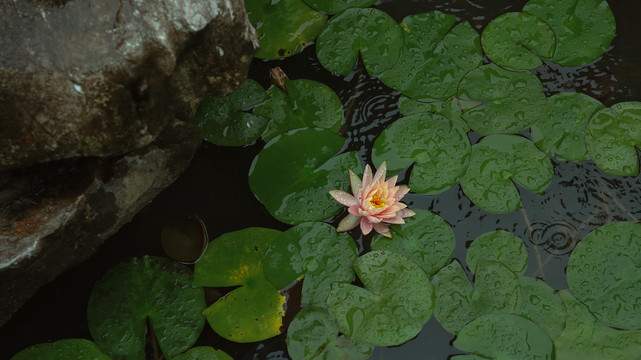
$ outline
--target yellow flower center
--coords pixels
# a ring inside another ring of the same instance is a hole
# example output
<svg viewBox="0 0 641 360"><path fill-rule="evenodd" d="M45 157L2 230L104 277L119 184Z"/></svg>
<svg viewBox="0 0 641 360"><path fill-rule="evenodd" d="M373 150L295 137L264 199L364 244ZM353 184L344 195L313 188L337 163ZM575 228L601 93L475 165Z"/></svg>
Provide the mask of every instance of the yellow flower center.
<svg viewBox="0 0 641 360"><path fill-rule="evenodd" d="M381 199L379 196L375 195L376 196L373 196L370 202L371 205L376 208L380 208L385 206L386 204L385 199Z"/></svg>

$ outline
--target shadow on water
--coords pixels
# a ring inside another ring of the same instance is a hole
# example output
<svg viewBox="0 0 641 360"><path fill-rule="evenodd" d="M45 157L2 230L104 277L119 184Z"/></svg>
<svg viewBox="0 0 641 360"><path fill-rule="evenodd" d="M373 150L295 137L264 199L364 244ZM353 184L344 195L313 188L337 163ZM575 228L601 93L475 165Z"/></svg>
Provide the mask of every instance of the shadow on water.
<svg viewBox="0 0 641 360"><path fill-rule="evenodd" d="M252 159L264 144L259 143L239 148L226 148L203 143L187 171L129 223L103 245L91 259L59 276L54 282L43 287L0 331L0 359L7 359L28 345L68 338L91 338L87 327L86 304L93 285L108 269L132 256L164 255L160 242L160 232L163 226L189 214L198 214L206 224L211 240L224 233L255 225L284 231L288 226L272 218L249 190L247 175ZM528 249L529 265L526 275L540 278L555 289L566 289L565 270L569 255L578 242L597 227L615 221L639 221L641 217L641 177L627 178L610 176L596 167L591 161L569 163L553 160L555 175L551 185L542 196L522 190L523 208L519 211L498 215L488 213L475 206L467 199L458 185L436 196L410 194L405 198L411 207L432 210L452 225L457 241L455 257L465 264L465 252L471 241L485 232L501 229L514 233L523 240ZM585 66L566 68L548 63L533 71L541 79L547 96L570 90L579 91L598 99L608 106L621 101L641 100L641 41L636 32L641 2L610 1L617 23L617 35L610 50L602 57ZM396 103L399 95L366 74L360 65L346 78L329 74L317 61L311 45L304 52L289 59L270 61L254 60L250 76L267 88L269 69L279 65L291 79L307 78L325 83L336 92L344 105L346 118L350 125L345 134L349 140L347 149L359 151L363 162L371 162L369 148L382 129L401 116ZM460 0L443 1L407 0L382 0L375 5L399 21L408 14L439 10L469 21L479 32L493 18L507 11L519 11L526 1L504 0L500 1ZM401 346L375 349L371 359L421 359L425 358L442 359L460 352L450 345L453 337L432 318L416 338ZM207 326L197 344L222 348L236 359L288 359L284 335L259 343L237 344L221 338ZM294 307L300 287L290 289L290 312ZM208 302L222 295L223 291L212 289L207 292Z"/></svg>

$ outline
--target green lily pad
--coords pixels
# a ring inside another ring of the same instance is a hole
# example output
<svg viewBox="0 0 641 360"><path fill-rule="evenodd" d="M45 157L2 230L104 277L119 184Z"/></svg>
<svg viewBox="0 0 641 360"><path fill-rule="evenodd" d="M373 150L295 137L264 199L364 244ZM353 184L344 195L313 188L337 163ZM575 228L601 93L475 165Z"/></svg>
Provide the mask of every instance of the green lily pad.
<svg viewBox="0 0 641 360"><path fill-rule="evenodd" d="M567 92L556 94L548 98L547 114L537 123L533 124L531 128L532 140L541 151L565 161L582 161L588 159L585 141L585 135L590 118L598 111L605 107L601 102L587 95L580 93Z"/></svg>
<svg viewBox="0 0 641 360"><path fill-rule="evenodd" d="M340 330L345 335L358 341L381 346L392 346L401 344L416 336L431 316L433 308L433 288L426 273L416 264L406 257L392 251L372 251L354 260L354 268L366 289L344 283L334 283L327 301L327 305L337 318Z"/></svg>
<svg viewBox="0 0 641 360"><path fill-rule="evenodd" d="M413 217L405 219L406 224L400 225L389 225L394 236L390 239L376 234L370 246L372 250L390 250L401 254L409 258L421 267L430 277L451 260L456 244L454 234L449 224L439 216L426 210L416 209Z"/></svg>
<svg viewBox="0 0 641 360"><path fill-rule="evenodd" d="M339 131L343 118L343 107L339 98L328 86L312 80L300 79L298 80L290 80L285 83L286 93L276 86L270 87L267 91L270 99L254 109L254 114L271 119L262 136L267 143L277 135L296 128L309 127L327 128L335 132Z"/></svg>
<svg viewBox="0 0 641 360"><path fill-rule="evenodd" d="M238 342L250 342L263 340L280 334L280 329L284 312L283 306L286 299L265 277L263 270L264 253L274 240L283 233L279 231L263 228L248 228L224 234L211 241L201 260L196 263L194 271L194 284L202 286L215 287L243 286L232 291L218 300L203 312L212 328L224 338Z"/></svg>
<svg viewBox="0 0 641 360"><path fill-rule="evenodd" d="M376 2L376 0L304 0L309 6L317 10L327 13L333 14L338 13L349 8L363 8L368 7Z"/></svg>
<svg viewBox="0 0 641 360"><path fill-rule="evenodd" d="M283 288L304 274L301 302L307 304L324 305L332 283L337 282L345 282L350 283L354 278L352 263L358 256L356 245L352 238L345 233L337 233L334 227L324 223L303 223L289 229L276 238L266 253L263 268L267 279L277 288Z"/></svg>
<svg viewBox="0 0 641 360"><path fill-rule="evenodd" d="M641 102L623 102L601 110L592 117L588 124L585 139L588 152L598 167L611 174L618 176L636 176L639 172L639 159L635 147L641 149Z"/></svg>
<svg viewBox="0 0 641 360"><path fill-rule="evenodd" d="M577 299L584 303L597 318L610 326L622 329L635 330L641 330L641 274L638 270L641 262L641 223L621 222L615 222L596 229L587 235L575 248L570 257L567 269L567 280L570 289Z"/></svg>
<svg viewBox="0 0 641 360"><path fill-rule="evenodd" d="M195 115L194 119L200 130L203 139L217 145L228 146L239 146L248 144L260 137L267 125L269 118L255 115L244 110L265 102L268 98L262 86L253 80L247 79L236 91L226 97L219 97L205 96L200 103Z"/></svg>
<svg viewBox="0 0 641 360"><path fill-rule="evenodd" d="M65 339L50 343L46 343L34 345L27 348L14 355L10 360L62 360L60 359L79 360L89 359L96 360L111 360L111 358L100 351L94 342L84 339Z"/></svg>
<svg viewBox="0 0 641 360"><path fill-rule="evenodd" d="M346 10L330 19L318 37L316 48L318 60L330 72L346 75L350 72L356 62L359 53L368 72L372 76L377 75L392 67L398 59L403 47L403 34L401 29L394 19L382 11L372 8L360 9L359 7Z"/></svg>
<svg viewBox="0 0 641 360"><path fill-rule="evenodd" d="M556 291L539 279L527 277L520 277L519 280L521 286L522 298L522 307L520 315L532 321L545 330L549 337L553 340L557 339L566 326L566 312L564 303L557 291Z"/></svg>
<svg viewBox="0 0 641 360"><path fill-rule="evenodd" d="M434 309L434 315L444 329L456 335L463 326L479 316L492 313L518 313L521 306L521 296L518 276L502 264L494 261L484 261L477 268L477 273L475 277L475 286L473 287L459 262L456 259L442 269L432 278L436 296L436 301Z"/></svg>
<svg viewBox="0 0 641 360"><path fill-rule="evenodd" d="M513 181L517 183L526 189L538 193L543 193L553 178L553 167L548 157L536 148L534 144L524 137L513 135L499 135L489 135L472 147L471 157L467 172L460 181L461 187L468 198L478 206L489 212L496 213L504 213L516 210L521 207L521 201L519 193Z"/></svg>
<svg viewBox="0 0 641 360"><path fill-rule="evenodd" d="M172 360L232 360L234 359L222 350L216 350L210 347L204 346L199 346L191 349L185 353L172 358Z"/></svg>
<svg viewBox="0 0 641 360"><path fill-rule="evenodd" d="M404 30L404 47L399 59L392 67L379 75L380 81L405 95L422 100L444 100L456 95L458 83L466 73L482 64L482 54L478 32L467 22L456 24L456 16L452 14L445 14L438 11L433 11L427 13L412 15L405 17L400 25Z"/></svg>
<svg viewBox="0 0 641 360"><path fill-rule="evenodd" d="M398 104L400 112L405 116L422 113L428 113L440 115L452 121L460 126L466 132L470 130L469 125L461 118L461 109L456 98L451 98L444 101L432 102L423 102L415 100L406 96L400 96Z"/></svg>
<svg viewBox="0 0 641 360"><path fill-rule="evenodd" d="M614 37L616 28L614 16L606 0L531 0L524 6L523 11L538 17L550 25L556 35L557 45L552 61L565 66L575 66L585 64L601 56L608 48Z"/></svg>
<svg viewBox="0 0 641 360"><path fill-rule="evenodd" d="M345 139L326 129L297 129L281 135L270 141L254 159L249 172L249 186L258 199L276 219L286 223L294 224L309 221L321 221L337 213L345 207L329 196L329 191L335 189L348 190L349 184L348 167L355 171L361 168L359 159L355 151L335 156L345 143Z"/></svg>
<svg viewBox="0 0 641 360"><path fill-rule="evenodd" d="M459 349L479 355L486 358L499 359L553 359L553 343L545 331L529 320L513 314L488 314L474 320L462 328L453 344Z"/></svg>
<svg viewBox="0 0 641 360"><path fill-rule="evenodd" d="M144 359L147 321L152 328L164 357L170 358L188 349L194 344L203 328L205 319L201 314L206 307L203 288L191 286L192 274L188 268L167 258L147 257L134 258L111 269L95 286L90 296L87 309L88 327L97 345L106 353L115 358Z"/></svg>
<svg viewBox="0 0 641 360"><path fill-rule="evenodd" d="M586 306L573 297L569 290L561 290L560 294L567 310L567 316L566 327L554 343L556 359L570 359L601 360L606 359L629 360L637 360L641 351L641 331L625 331L612 329L598 321L590 312Z"/></svg>
<svg viewBox="0 0 641 360"><path fill-rule="evenodd" d="M368 359L373 349L372 345L361 343L339 334L339 327L337 321L325 308L314 306L307 306L300 311L294 318L288 328L287 337L287 346L289 355L295 360L331 359L362 360Z"/></svg>
<svg viewBox="0 0 641 360"><path fill-rule="evenodd" d="M555 34L548 24L537 17L524 12L510 12L499 16L486 26L482 33L481 42L486 55L491 61L504 68L515 70L530 70L543 65L541 58L546 59L552 58L556 43Z"/></svg>
<svg viewBox="0 0 641 360"><path fill-rule="evenodd" d="M300 52L315 40L327 20L327 16L309 7L301 0L281 0L277 1L267 0L245 0L245 6L250 21L256 30L260 44L260 48L254 56L264 59L276 59L290 56Z"/></svg>
<svg viewBox="0 0 641 360"><path fill-rule="evenodd" d="M417 114L401 118L390 125L378 136L373 148L372 159L375 164L386 160L388 169L391 173L400 171L414 163L408 187L413 191L430 195L440 193L455 185L465 173L470 156L471 146L466 133L459 125L438 115L426 114Z"/></svg>
<svg viewBox="0 0 641 360"><path fill-rule="evenodd" d="M507 134L519 132L526 129L544 117L546 101L540 80L530 72L514 72L503 69L494 64L488 64L471 71L461 80L458 89L458 95L459 101L467 102L467 106L463 108L463 118L474 131L483 135L502 133Z"/></svg>
<svg viewBox="0 0 641 360"><path fill-rule="evenodd" d="M516 274L521 275L525 272L528 262L527 252L522 240L515 235L509 232L501 230L496 230L481 235L474 240L468 249L466 257L466 262L469 269L476 274L476 269L479 263L485 260L493 260L501 263Z"/></svg>

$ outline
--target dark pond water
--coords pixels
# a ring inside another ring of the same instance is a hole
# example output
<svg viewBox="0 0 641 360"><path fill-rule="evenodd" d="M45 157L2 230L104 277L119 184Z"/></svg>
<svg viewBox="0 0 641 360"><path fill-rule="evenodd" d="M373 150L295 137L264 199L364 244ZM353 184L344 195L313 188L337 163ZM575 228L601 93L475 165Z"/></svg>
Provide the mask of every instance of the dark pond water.
<svg viewBox="0 0 641 360"><path fill-rule="evenodd" d="M28 345L68 338L91 338L87 327L86 304L93 285L111 267L132 256L164 255L160 242L160 232L163 226L191 213L198 214L208 227L210 238L251 226L258 226L284 230L290 227L273 219L251 193L247 181L247 173L252 160L264 143L258 143L246 147L228 148L203 144L186 172L120 231L104 244L96 255L85 263L59 276L57 280L43 287L0 331L0 359L7 359ZM452 226L457 240L455 256L464 263L466 247L478 235L499 228L520 236L528 248L529 266L526 275L540 278L557 290L566 288L565 269L570 252L579 241L595 228L613 221L638 221L641 217L641 177L631 178L614 177L602 172L590 161L575 163L558 162L553 159L555 174L553 182L542 196L522 190L523 210L499 215L490 214L473 205L457 186L437 196L409 195L405 198L411 208L428 209L438 214ZM548 96L564 91L579 91L598 99L608 106L623 101L641 101L641 37L637 36L641 1L609 0L617 22L617 34L611 48L604 56L585 66L569 68L547 63L534 71L541 80ZM347 133L350 149L359 151L364 161L371 162L368 149L382 128L401 116L396 105L398 94L368 76L360 66L346 78L331 75L318 64L313 46L293 58L269 62L254 60L250 76L268 87L268 69L278 65L293 79L305 78L320 81L332 87L344 103L346 120L352 125ZM480 32L491 19L507 11L519 11L526 0L454 0L450 1L388 0L375 5L400 21L406 15L434 10L452 13L469 22ZM450 354L462 353L449 345L453 338L432 318L416 338L399 347L375 349L372 359L446 359ZM220 338L206 325L198 344L221 348L237 359L287 359L284 335L259 343L238 345ZM210 291L209 298L220 296L216 291ZM359 242L367 247L368 239ZM293 301L296 297L294 288L291 295Z"/></svg>

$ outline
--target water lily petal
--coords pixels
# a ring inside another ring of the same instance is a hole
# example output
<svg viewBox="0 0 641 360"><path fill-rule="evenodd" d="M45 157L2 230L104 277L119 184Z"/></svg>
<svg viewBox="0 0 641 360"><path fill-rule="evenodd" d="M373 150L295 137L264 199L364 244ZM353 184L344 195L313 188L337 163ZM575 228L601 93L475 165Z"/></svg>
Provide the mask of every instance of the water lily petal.
<svg viewBox="0 0 641 360"><path fill-rule="evenodd" d="M348 208L349 213L357 217L359 217L364 216L361 214L361 210L360 205L353 205Z"/></svg>
<svg viewBox="0 0 641 360"><path fill-rule="evenodd" d="M398 179L398 175L394 175L394 176L387 180L385 183L387 187L387 188L391 189L391 188L395 187L397 179Z"/></svg>
<svg viewBox="0 0 641 360"><path fill-rule="evenodd" d="M413 216L416 214L413 210L409 209L403 209L399 211L398 210L397 215L403 218L405 218Z"/></svg>
<svg viewBox="0 0 641 360"><path fill-rule="evenodd" d="M347 206L351 206L359 204L357 198L350 194L344 191L340 190L333 190L329 191L329 193L335 200L343 205Z"/></svg>
<svg viewBox="0 0 641 360"><path fill-rule="evenodd" d="M384 223L379 223L373 225L374 230L379 234L386 237L391 238L392 236L388 226Z"/></svg>
<svg viewBox="0 0 641 360"><path fill-rule="evenodd" d="M404 224L405 222L401 216L397 215L394 216L389 218L385 218L382 220L386 223L391 224Z"/></svg>
<svg viewBox="0 0 641 360"><path fill-rule="evenodd" d="M371 167L367 163L364 173L362 183L362 188L364 189L369 188L372 182L372 172Z"/></svg>
<svg viewBox="0 0 641 360"><path fill-rule="evenodd" d="M381 218L380 218L373 216L366 216L367 220L372 223L374 224L379 223L382 221Z"/></svg>
<svg viewBox="0 0 641 360"><path fill-rule="evenodd" d="M360 178L350 169L348 169L349 173L350 180L350 184L352 191L352 192L356 197L360 197L360 192L362 188L362 183Z"/></svg>
<svg viewBox="0 0 641 360"><path fill-rule="evenodd" d="M367 235L368 234L372 231L373 225L366 217L362 217L360 220L360 225L363 235Z"/></svg>
<svg viewBox="0 0 641 360"><path fill-rule="evenodd" d="M383 161L379 166L374 176L373 181L374 183L379 182L384 182L387 168L386 167L386 161Z"/></svg>
<svg viewBox="0 0 641 360"><path fill-rule="evenodd" d="M350 214L349 214L343 218L337 227L337 232L342 232L350 230L354 228L358 225L360 221L360 217L355 216Z"/></svg>
<svg viewBox="0 0 641 360"><path fill-rule="evenodd" d="M402 185L400 185L398 191L395 193L394 198L397 200L401 200L409 191L410 190L409 187Z"/></svg>

